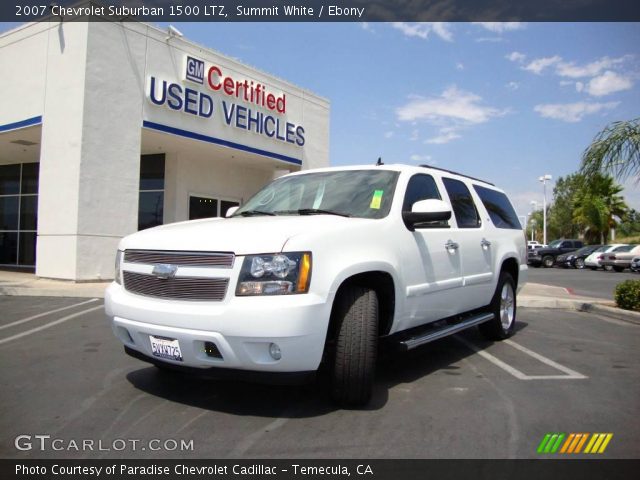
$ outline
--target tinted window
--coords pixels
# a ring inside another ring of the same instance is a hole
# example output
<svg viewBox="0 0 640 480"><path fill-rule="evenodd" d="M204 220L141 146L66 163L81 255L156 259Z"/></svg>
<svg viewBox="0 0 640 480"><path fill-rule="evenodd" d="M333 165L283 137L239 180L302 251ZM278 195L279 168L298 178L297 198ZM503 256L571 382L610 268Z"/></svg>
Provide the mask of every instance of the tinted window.
<svg viewBox="0 0 640 480"><path fill-rule="evenodd" d="M561 244L560 248L572 248L573 246L573 242L569 241L565 241Z"/></svg>
<svg viewBox="0 0 640 480"><path fill-rule="evenodd" d="M461 181L443 177L443 182L449 196L456 219L459 228L476 228L480 226L480 221L478 213L470 193L465 184Z"/></svg>
<svg viewBox="0 0 640 480"><path fill-rule="evenodd" d="M475 190L489 214L492 222L497 228L512 229L520 229L522 228L518 218L512 206L507 197L504 193L477 185L473 185Z"/></svg>
<svg viewBox="0 0 640 480"><path fill-rule="evenodd" d="M19 194L20 184L20 164L13 164L11 165L4 165L0 166L0 195Z"/></svg>
<svg viewBox="0 0 640 480"><path fill-rule="evenodd" d="M402 211L410 211L415 202L428 199L441 199L437 186L434 180L430 175L420 174L413 176L409 181L405 195Z"/></svg>
<svg viewBox="0 0 640 480"><path fill-rule="evenodd" d="M163 212L164 192L140 192L139 197L138 229L140 230L157 226L163 224Z"/></svg>
<svg viewBox="0 0 640 480"><path fill-rule="evenodd" d="M164 190L165 170L165 154L155 154L153 155L142 155L140 165L140 190Z"/></svg>
<svg viewBox="0 0 640 480"><path fill-rule="evenodd" d="M22 167L22 188L21 193L24 194L34 193L38 193L39 164L40 163L25 163Z"/></svg>

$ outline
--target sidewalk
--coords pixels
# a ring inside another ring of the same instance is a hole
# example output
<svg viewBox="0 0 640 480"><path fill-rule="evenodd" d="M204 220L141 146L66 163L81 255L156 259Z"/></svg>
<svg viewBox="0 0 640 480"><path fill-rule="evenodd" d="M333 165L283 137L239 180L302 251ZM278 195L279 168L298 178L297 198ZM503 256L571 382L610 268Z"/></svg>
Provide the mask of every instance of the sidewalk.
<svg viewBox="0 0 640 480"><path fill-rule="evenodd" d="M527 283L518 295L517 299L519 308L540 308L574 310L592 312L635 323L640 324L640 313L623 310L614 306L614 302L609 300L587 297L583 297L572 294L564 288L534 283ZM64 281L39 278L29 273L0 271L0 295L27 296L54 296L96 298L103 298L105 289L110 282L82 282Z"/></svg>

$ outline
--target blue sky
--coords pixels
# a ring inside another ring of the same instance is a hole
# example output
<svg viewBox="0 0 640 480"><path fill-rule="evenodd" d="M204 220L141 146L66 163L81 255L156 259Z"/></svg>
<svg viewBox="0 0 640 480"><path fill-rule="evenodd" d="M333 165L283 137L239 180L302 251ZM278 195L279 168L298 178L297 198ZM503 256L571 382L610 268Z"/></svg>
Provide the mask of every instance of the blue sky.
<svg viewBox="0 0 640 480"><path fill-rule="evenodd" d="M381 155L386 163L428 163L487 179L508 191L520 215L531 211L530 200L542 201L542 186L537 179L545 173L556 177L574 172L579 166L580 155L598 131L611 121L640 117L640 24L582 23L437 24L287 23L189 23L176 25L187 38L283 78L328 98L331 103L330 148L332 165L372 163ZM640 188L629 182L624 194L630 206L640 210Z"/></svg>

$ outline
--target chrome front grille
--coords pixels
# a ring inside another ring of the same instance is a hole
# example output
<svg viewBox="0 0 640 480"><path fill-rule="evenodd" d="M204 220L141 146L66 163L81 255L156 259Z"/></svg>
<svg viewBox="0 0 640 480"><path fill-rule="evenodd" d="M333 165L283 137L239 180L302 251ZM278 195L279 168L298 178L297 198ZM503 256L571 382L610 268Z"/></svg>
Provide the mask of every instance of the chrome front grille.
<svg viewBox="0 0 640 480"><path fill-rule="evenodd" d="M127 271L123 271L124 286L126 290L137 294L167 299L202 301L222 301L225 297L229 281L229 278L176 277L164 279L159 278L153 275L143 274Z"/></svg>
<svg viewBox="0 0 640 480"><path fill-rule="evenodd" d="M234 261L234 254L225 252L170 251L152 250L125 250L124 261L131 263L154 264L171 264L181 266L216 267L217 268L232 268Z"/></svg>

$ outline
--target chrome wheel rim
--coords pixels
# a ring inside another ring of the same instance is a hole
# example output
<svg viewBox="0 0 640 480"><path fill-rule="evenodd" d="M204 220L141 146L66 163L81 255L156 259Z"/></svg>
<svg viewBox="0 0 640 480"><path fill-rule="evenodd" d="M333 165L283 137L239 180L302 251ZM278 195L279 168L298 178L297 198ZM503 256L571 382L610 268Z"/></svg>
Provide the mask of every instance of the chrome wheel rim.
<svg viewBox="0 0 640 480"><path fill-rule="evenodd" d="M576 267L579 269L585 268L584 267L584 260L580 259L577 259L575 263Z"/></svg>
<svg viewBox="0 0 640 480"><path fill-rule="evenodd" d="M515 308L515 296L511 284L505 283L502 289L500 299L500 319L502 327L505 331L509 330L514 320Z"/></svg>

